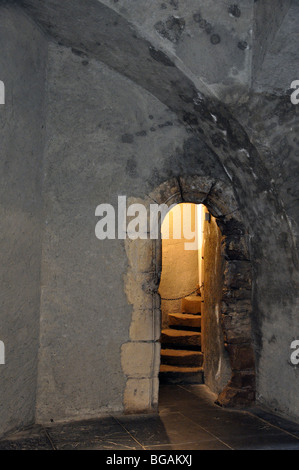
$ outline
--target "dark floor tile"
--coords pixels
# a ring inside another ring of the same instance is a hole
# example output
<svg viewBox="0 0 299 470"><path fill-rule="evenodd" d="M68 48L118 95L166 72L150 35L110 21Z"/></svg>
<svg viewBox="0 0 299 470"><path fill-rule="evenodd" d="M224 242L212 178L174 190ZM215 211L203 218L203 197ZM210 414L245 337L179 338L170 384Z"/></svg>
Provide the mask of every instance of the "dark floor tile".
<svg viewBox="0 0 299 470"><path fill-rule="evenodd" d="M188 386L171 386L177 388L175 389L168 385L165 391L164 386L160 388L159 403L159 410L166 408L179 411L186 410L199 410L206 414L212 411L218 412L222 409L215 404L216 395L207 392L207 387L204 385L197 385L192 387L187 385Z"/></svg>
<svg viewBox="0 0 299 470"><path fill-rule="evenodd" d="M22 432L15 433L0 442L0 450L10 449L23 450L50 450L51 448L68 450L79 449L110 450L186 450L225 450L232 449L245 450L249 449L260 450L282 449L287 450L299 450L299 429L297 424L285 420L263 410L255 408L245 411L222 408L214 404L215 396L203 385L171 386L163 385L160 389L160 399L159 414L155 415L121 416L109 417L65 424L56 424L45 429L40 426L34 426Z"/></svg>
<svg viewBox="0 0 299 470"><path fill-rule="evenodd" d="M229 440L234 449L239 450L299 450L299 440L291 436L284 433L278 433L274 435L270 433L266 433L268 434L250 436L234 437Z"/></svg>
<svg viewBox="0 0 299 470"><path fill-rule="evenodd" d="M202 429L188 418L177 412L172 412L168 413L162 413L158 416L143 416L138 419L132 416L120 418L120 421L125 427L131 435L135 437L143 446L147 446L160 444L182 444L188 442L194 442L196 440L199 444L204 441L209 441L214 438L209 433Z"/></svg>
<svg viewBox="0 0 299 470"><path fill-rule="evenodd" d="M235 439L245 438L248 436L256 436L258 439L268 435L273 435L280 434L280 431L275 429L271 425L261 421L260 420L245 413L232 411L230 414L227 410L219 413L220 414L210 413L203 413L200 411L183 411L181 412L188 418L214 436L231 446L234 447Z"/></svg>
<svg viewBox="0 0 299 470"><path fill-rule="evenodd" d="M148 445L153 444L169 443L169 437L161 419L159 415L141 415L137 416L131 415L129 416L124 416L118 417L119 421L135 439L143 445L148 444Z"/></svg>
<svg viewBox="0 0 299 470"><path fill-rule="evenodd" d="M251 448L259 448L260 444L264 448L266 441L271 442L271 439L277 446L279 442L296 447L299 443L299 440L294 436L288 434L266 422L246 413L233 411L229 412L225 411L225 414L218 416L216 420L214 416L204 416L199 412L195 412L189 417L195 422L224 442L234 448L242 448L248 446Z"/></svg>
<svg viewBox="0 0 299 470"><path fill-rule="evenodd" d="M47 436L46 432L40 427L37 426L17 433L12 434L10 437L0 441L0 450L51 450L53 449L50 441Z"/></svg>
<svg viewBox="0 0 299 470"><path fill-rule="evenodd" d="M232 450L228 446L215 439L215 440L204 441L198 442L191 442L175 444L170 444L146 446L146 450L158 450L156 451L165 450L185 450L183 451L192 450L196 451L199 450Z"/></svg>
<svg viewBox="0 0 299 470"><path fill-rule="evenodd" d="M298 429L294 423L284 423L282 419L278 422L273 416L260 413L260 417L252 413L245 411L220 408L214 402L215 395L210 392L205 386L199 385L188 385L180 387L183 389L178 395L178 406L181 414L232 448L241 449L297 449L299 442L296 437L284 432L276 426L281 425L290 432ZM169 386L166 394L162 395L162 410L167 408L174 409L173 401L176 397L176 393L171 393L171 389ZM167 401L167 405L163 404L163 400Z"/></svg>
<svg viewBox="0 0 299 470"><path fill-rule="evenodd" d="M217 394L213 393L206 385L202 384L196 385L198 384L186 384L181 386L181 388L185 391L194 395L200 398L202 402L205 401L205 402L213 404L217 398Z"/></svg>
<svg viewBox="0 0 299 470"><path fill-rule="evenodd" d="M160 416L162 414L174 412L178 412L179 410L177 406L167 405L159 405L159 412Z"/></svg>
<svg viewBox="0 0 299 470"><path fill-rule="evenodd" d="M77 422L69 424L55 425L54 427L48 428L48 433L56 448L60 450L115 450L141 450L142 448L124 429L113 417Z"/></svg>
<svg viewBox="0 0 299 470"><path fill-rule="evenodd" d="M253 415L258 417L263 420L268 422L277 427L299 438L299 424L288 420L279 416L273 414L258 407L254 407L250 409L249 408L248 412Z"/></svg>
<svg viewBox="0 0 299 470"><path fill-rule="evenodd" d="M159 406L166 406L179 407L179 403L184 403L187 405L190 401L190 405L193 401L194 403L198 402L198 398L195 394L180 386L172 385L161 385L159 392Z"/></svg>

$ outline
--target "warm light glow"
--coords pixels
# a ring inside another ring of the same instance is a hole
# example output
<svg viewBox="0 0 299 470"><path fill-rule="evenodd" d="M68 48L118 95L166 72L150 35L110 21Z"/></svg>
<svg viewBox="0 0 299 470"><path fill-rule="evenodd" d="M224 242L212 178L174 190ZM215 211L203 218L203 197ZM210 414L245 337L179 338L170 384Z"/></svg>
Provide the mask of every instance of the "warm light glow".
<svg viewBox="0 0 299 470"><path fill-rule="evenodd" d="M162 276L160 286L160 292L163 297L177 297L182 293L194 290L197 284L202 286L202 263L203 229L204 214L205 208L202 204L198 205L190 203L182 203L173 207L164 218L161 229L163 260Z"/></svg>
<svg viewBox="0 0 299 470"><path fill-rule="evenodd" d="M198 256L199 278L199 286L201 286L203 282L203 252L204 230L204 222L205 206L201 204L197 205L197 216L198 238Z"/></svg>

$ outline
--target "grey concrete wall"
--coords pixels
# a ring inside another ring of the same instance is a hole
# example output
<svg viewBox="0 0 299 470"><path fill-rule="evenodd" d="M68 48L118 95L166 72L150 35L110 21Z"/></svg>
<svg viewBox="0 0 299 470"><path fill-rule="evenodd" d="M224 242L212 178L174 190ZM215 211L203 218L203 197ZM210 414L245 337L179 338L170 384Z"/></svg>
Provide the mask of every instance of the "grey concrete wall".
<svg viewBox="0 0 299 470"><path fill-rule="evenodd" d="M68 48L50 45L48 70L47 123L47 139L45 156L43 193L45 217L43 244L41 313L41 341L38 386L37 419L44 422L91 416L123 409L123 396L126 379L121 367L121 346L128 341L132 310L124 291L124 279L128 263L123 240L98 240L95 235L95 226L99 219L95 217L95 208L102 203L111 203L117 210L117 196L138 197L146 195L158 184L173 175L197 170L209 160L214 161L214 156L204 148L194 147L184 127L180 126L175 115L150 94L102 64L82 56ZM187 163L182 162L183 151L188 152ZM183 149L189 145L189 151Z"/></svg>
<svg viewBox="0 0 299 470"><path fill-rule="evenodd" d="M0 79L4 82L6 90L6 104L0 106L0 137L1 147L0 192L0 212L1 228L0 232L1 258L0 264L1 288L0 339L5 342L6 361L5 365L0 365L0 434L34 422L36 392L39 325L42 197L41 199L41 175L43 148L45 70L46 66L47 44L36 26L17 8L1 5L0 10Z"/></svg>
<svg viewBox="0 0 299 470"><path fill-rule="evenodd" d="M264 60L268 61L270 51L273 51L273 44L276 40L276 35L280 35L279 30L283 22L284 24L283 28L287 33L289 38L293 39L288 41L288 48L296 48L297 41L293 35L295 31L295 24L291 25L289 18L295 23L297 22L296 6L294 1L290 0L259 0L254 3L254 21L253 25L254 43L252 57L252 76L254 87L260 79L262 71L265 70ZM272 74L267 73L267 79L265 76L265 88L269 90L270 85L277 89L282 87L282 83L276 81L277 74L286 73L290 76L290 69L291 63L288 64L288 70L281 70L285 68L277 67L277 63L283 63L275 56L272 67ZM280 47L275 49L278 54L282 52L280 43ZM284 20L286 15L289 17L287 22ZM288 12L291 5L292 5L292 12Z"/></svg>

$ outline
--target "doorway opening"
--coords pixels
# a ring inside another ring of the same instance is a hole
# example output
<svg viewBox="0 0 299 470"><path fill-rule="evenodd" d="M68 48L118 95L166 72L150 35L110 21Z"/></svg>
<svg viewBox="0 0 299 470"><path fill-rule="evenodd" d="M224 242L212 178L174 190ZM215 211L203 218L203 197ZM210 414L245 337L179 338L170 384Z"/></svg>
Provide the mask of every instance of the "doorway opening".
<svg viewBox="0 0 299 470"><path fill-rule="evenodd" d="M161 299L161 359L159 377L161 383L189 383L198 384L207 383L214 392L219 393L228 381L231 374L228 353L225 349L222 329L220 322L220 307L222 298L224 265L221 253L221 242L222 236L215 219L203 204L182 203L174 206L164 219L161 227L162 249L162 268L159 292Z"/></svg>
<svg viewBox="0 0 299 470"><path fill-rule="evenodd" d="M162 249L162 268L159 292L161 299L161 360L159 378L161 383L165 382L176 383L203 383L203 366L202 333L201 328L203 295L202 268L203 222L204 206L190 203L182 203L174 206L168 213L164 219L161 227Z"/></svg>
<svg viewBox="0 0 299 470"><path fill-rule="evenodd" d="M218 395L217 402L223 406L246 406L255 400L255 366L254 345L251 331L252 293L252 268L249 249L249 234L244 225L242 214L232 190L225 182L202 176L190 176L177 178L164 182L142 200L134 198L129 203L142 202L144 206L150 208L153 203L161 208L161 215L167 205L169 210L178 204L189 203L204 210L203 225L203 261L195 276L198 281L188 292L161 292L163 271L162 236L158 239L125 239L125 246L128 257L128 268L125 278L125 289L129 303L132 304L132 318L130 326L130 339L122 346L121 355L122 367L127 380L124 395L124 405L126 412L140 412L157 409L158 401L159 383L163 380L160 372L161 362L161 330L168 329L165 317L165 304L172 300L165 300L184 296L196 290L191 296L200 293L201 307L200 320L200 345L195 352L203 354L195 354L205 384ZM165 360L169 362L175 359L176 353L172 351ZM186 230L188 243L193 241L188 238L193 229L191 223L191 230ZM174 311L167 313L197 314L181 311ZM162 349L177 349L164 346L162 341ZM202 272L202 281L200 285L200 272ZM181 271L183 265L177 264ZM173 316L171 322L177 319ZM184 351L191 351L185 347Z"/></svg>

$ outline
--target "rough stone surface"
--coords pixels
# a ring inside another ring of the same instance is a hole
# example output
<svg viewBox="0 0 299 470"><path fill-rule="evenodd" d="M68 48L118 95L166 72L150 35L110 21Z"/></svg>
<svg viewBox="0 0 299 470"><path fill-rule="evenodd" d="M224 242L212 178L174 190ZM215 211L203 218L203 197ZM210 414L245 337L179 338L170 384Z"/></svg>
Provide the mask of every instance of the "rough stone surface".
<svg viewBox="0 0 299 470"><path fill-rule="evenodd" d="M202 326L203 346L204 360L205 382L211 389L214 393L220 393L226 385L230 378L231 374L231 369L227 352L224 346L224 333L220 319L221 315L221 301L223 294L223 276L224 262L221 253L221 240L222 236L215 219L211 216L211 220L204 220L204 234L203 263L203 277L204 281L203 292L202 315Z"/></svg>
<svg viewBox="0 0 299 470"><path fill-rule="evenodd" d="M197 366L201 367L203 363L203 354L198 351L183 350L167 349L161 349L161 364L171 365L178 366L188 366L192 367Z"/></svg>
<svg viewBox="0 0 299 470"><path fill-rule="evenodd" d="M169 325L174 326L179 326L196 328L200 328L201 326L201 319L200 315L185 314L181 314L180 313L176 314L169 314Z"/></svg>
<svg viewBox="0 0 299 470"><path fill-rule="evenodd" d="M200 348L201 344L201 334L197 332L171 329L162 330L161 338L161 342L166 346L171 344L173 348L177 347L183 349L187 347L196 347Z"/></svg>
<svg viewBox="0 0 299 470"><path fill-rule="evenodd" d="M202 301L201 297L197 296L188 296L184 298L181 300L182 312L192 314L199 314L201 313L202 305Z"/></svg>

